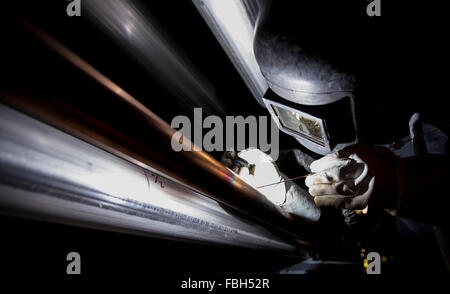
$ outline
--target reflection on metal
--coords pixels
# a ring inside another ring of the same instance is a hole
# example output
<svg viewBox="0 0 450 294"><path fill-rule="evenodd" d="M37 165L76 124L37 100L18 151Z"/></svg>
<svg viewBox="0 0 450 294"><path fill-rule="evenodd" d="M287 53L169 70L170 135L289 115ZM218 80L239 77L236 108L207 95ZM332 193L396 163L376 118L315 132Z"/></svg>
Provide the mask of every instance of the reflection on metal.
<svg viewBox="0 0 450 294"><path fill-rule="evenodd" d="M267 83L262 75L254 55L253 48L253 36L254 34L253 25L257 7L256 3L249 2L246 6L239 0L229 0L225 1L219 0L193 0L193 2L223 48L244 80L254 96L261 105L263 105L262 98L268 87ZM247 12L249 8L253 8L250 17Z"/></svg>
<svg viewBox="0 0 450 294"><path fill-rule="evenodd" d="M333 149L331 148L327 132L325 121L321 119L304 112L270 100L265 98L262 98L270 114L280 130L294 137L298 140L301 140L301 144L314 151L320 154L328 154ZM305 123L307 121L309 125Z"/></svg>
<svg viewBox="0 0 450 294"><path fill-rule="evenodd" d="M279 105L272 103L271 105L283 127L287 128L293 131L298 133L308 139L320 145L325 146L327 140L323 120L298 110L291 109L285 106Z"/></svg>
<svg viewBox="0 0 450 294"><path fill-rule="evenodd" d="M336 272L341 271L345 268L348 271L352 271L359 274L361 267L361 262L343 261L326 261L307 259L299 263L284 269L279 272L281 274L291 274L295 275L304 274L317 274L331 272Z"/></svg>
<svg viewBox="0 0 450 294"><path fill-rule="evenodd" d="M136 2L121 0L110 0L94 1L83 1L83 7L85 14L132 57L158 80L179 99L180 104L189 103L191 107L202 106L207 113L223 114L223 108L216 96L215 89L174 43L152 15Z"/></svg>
<svg viewBox="0 0 450 294"><path fill-rule="evenodd" d="M142 168L42 123L0 104L0 211L4 213L85 226L160 237L270 250L295 251L295 246L275 235L261 226L247 219L232 216L214 201L171 180L156 170Z"/></svg>
<svg viewBox="0 0 450 294"><path fill-rule="evenodd" d="M257 191L237 177L211 156L205 152L184 151L176 152L171 149L171 139L175 131L164 121L132 96L49 35L33 26L23 22L26 27L38 37L41 41L114 94L119 99L145 123L147 135L153 139L151 146L146 146L124 134L114 131L95 119L95 113L87 114L88 109L83 109L82 120L76 110L67 109L60 100L54 100L50 103L42 97L28 97L11 94L0 97L9 104L32 114L36 117L60 128L110 152L131 161L140 166L155 169L165 174L173 180L183 184L211 198L238 210L262 222L281 233L288 234L296 239L304 240L303 225L296 222L291 215L272 203ZM193 144L189 140L185 139L182 144Z"/></svg>

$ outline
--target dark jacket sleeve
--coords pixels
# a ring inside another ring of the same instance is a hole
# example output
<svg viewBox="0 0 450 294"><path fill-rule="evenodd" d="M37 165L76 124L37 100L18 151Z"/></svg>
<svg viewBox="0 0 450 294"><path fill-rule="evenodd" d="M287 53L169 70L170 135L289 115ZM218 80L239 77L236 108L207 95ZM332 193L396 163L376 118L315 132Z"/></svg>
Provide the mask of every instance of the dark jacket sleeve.
<svg viewBox="0 0 450 294"><path fill-rule="evenodd" d="M397 165L398 202L397 203L397 215L403 217L420 221L436 225L448 224L450 221L450 157L449 156L427 154L423 155L400 159Z"/></svg>

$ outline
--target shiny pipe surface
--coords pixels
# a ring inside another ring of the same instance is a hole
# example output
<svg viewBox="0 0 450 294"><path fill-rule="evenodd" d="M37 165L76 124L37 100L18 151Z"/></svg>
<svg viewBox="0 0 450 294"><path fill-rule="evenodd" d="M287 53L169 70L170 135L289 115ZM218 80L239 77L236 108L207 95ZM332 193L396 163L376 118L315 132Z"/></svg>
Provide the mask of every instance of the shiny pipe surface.
<svg viewBox="0 0 450 294"><path fill-rule="evenodd" d="M243 216L235 217L213 200L180 184L170 180L158 171L140 167L112 154L0 104L0 210L3 214L89 227L162 238L225 246L232 246L289 253L296 253L296 246L292 241L280 237Z"/></svg>
<svg viewBox="0 0 450 294"><path fill-rule="evenodd" d="M197 105L202 105L206 113L223 115L224 107L216 95L216 91L206 78L196 67L176 44L173 40L170 39L164 29L145 7L137 1L119 0L109 0L97 1L84 1L82 6L83 12L90 20L144 68L149 73L177 97L179 103L188 104L193 108Z"/></svg>
<svg viewBox="0 0 450 294"><path fill-rule="evenodd" d="M149 166L163 172L173 180L183 183L213 199L253 216L264 223L297 239L302 239L298 223L294 222L292 216L269 201L261 194L237 177L207 153L199 151L188 151L174 152L171 148L171 138L175 131L169 125L127 92L87 63L63 45L44 32L32 25L23 22L26 27L41 41L61 56L112 92L143 118L152 130L155 141L155 146L142 146L127 139L120 143L94 131L75 118L65 115L61 116L55 109L51 110L49 105L44 106L30 99L23 103L16 97L8 101L13 104L42 119L79 136L88 141L98 144L112 152L117 152L136 161L141 165ZM189 140L184 140L183 144L192 144Z"/></svg>

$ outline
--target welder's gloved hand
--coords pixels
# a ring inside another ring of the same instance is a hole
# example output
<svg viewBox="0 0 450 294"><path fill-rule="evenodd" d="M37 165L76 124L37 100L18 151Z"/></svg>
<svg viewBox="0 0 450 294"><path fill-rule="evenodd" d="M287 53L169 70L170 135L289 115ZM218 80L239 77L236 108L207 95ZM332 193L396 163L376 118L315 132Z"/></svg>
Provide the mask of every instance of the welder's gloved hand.
<svg viewBox="0 0 450 294"><path fill-rule="evenodd" d="M252 186L262 194L269 200L291 214L296 215L308 221L314 222L318 220L320 216L320 210L315 205L311 196L291 181L286 181L287 177L279 171L277 166L271 157L260 150L256 149L249 149L239 152L229 151L224 154L221 161L226 166L239 175L240 178L248 184ZM266 184L279 183L274 185L268 185Z"/></svg>
<svg viewBox="0 0 450 294"><path fill-rule="evenodd" d="M397 157L386 148L379 146L372 146L360 143L345 148L337 152L335 152L313 162L310 167L313 174L307 177L305 182L309 189L309 193L314 196L314 200L317 206L329 206L338 208L357 209L362 209L369 203L384 207L395 205L397 198L397 193L395 169Z"/></svg>

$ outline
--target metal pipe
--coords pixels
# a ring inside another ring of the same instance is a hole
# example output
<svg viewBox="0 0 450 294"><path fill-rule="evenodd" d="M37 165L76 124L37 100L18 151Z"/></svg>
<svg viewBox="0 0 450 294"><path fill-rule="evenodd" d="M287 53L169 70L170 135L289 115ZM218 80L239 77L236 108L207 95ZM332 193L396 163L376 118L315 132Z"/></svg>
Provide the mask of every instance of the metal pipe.
<svg viewBox="0 0 450 294"><path fill-rule="evenodd" d="M85 1L82 6L83 12L91 21L144 68L152 77L160 82L176 97L179 104L188 104L191 108L197 105L201 105L206 113L224 115L223 106L216 94L215 89L183 52L168 36L164 29L145 7L137 1L121 0L104 0L102 1Z"/></svg>
<svg viewBox="0 0 450 294"><path fill-rule="evenodd" d="M299 240L305 240L300 231L304 226L295 223L293 217L268 200L264 196L241 180L210 155L200 151L186 151L174 152L171 147L171 138L175 131L165 122L144 105L120 87L52 37L29 23L23 22L26 28L33 33L36 37L50 48L109 90L128 105L134 112L145 120L151 131L148 135L154 137L154 144L150 146L144 146L123 134L118 134L91 117L82 121L74 115L75 111L64 106L62 101L54 101L53 103L44 105L34 98L30 99L24 96L14 96L9 94L3 97L9 103L41 119L46 121L111 152L119 155L142 166L147 166L160 171L167 175L172 179L200 192L213 199L246 213L280 232L284 232ZM184 144L193 144L188 140L184 140ZM88 115L78 113L77 115Z"/></svg>
<svg viewBox="0 0 450 294"><path fill-rule="evenodd" d="M290 239L281 238L245 216L235 217L212 200L203 195L170 180L157 171L140 167L5 106L0 103L0 212L9 215L123 232L168 239L173 239L201 243L292 253L296 253L296 247Z"/></svg>

